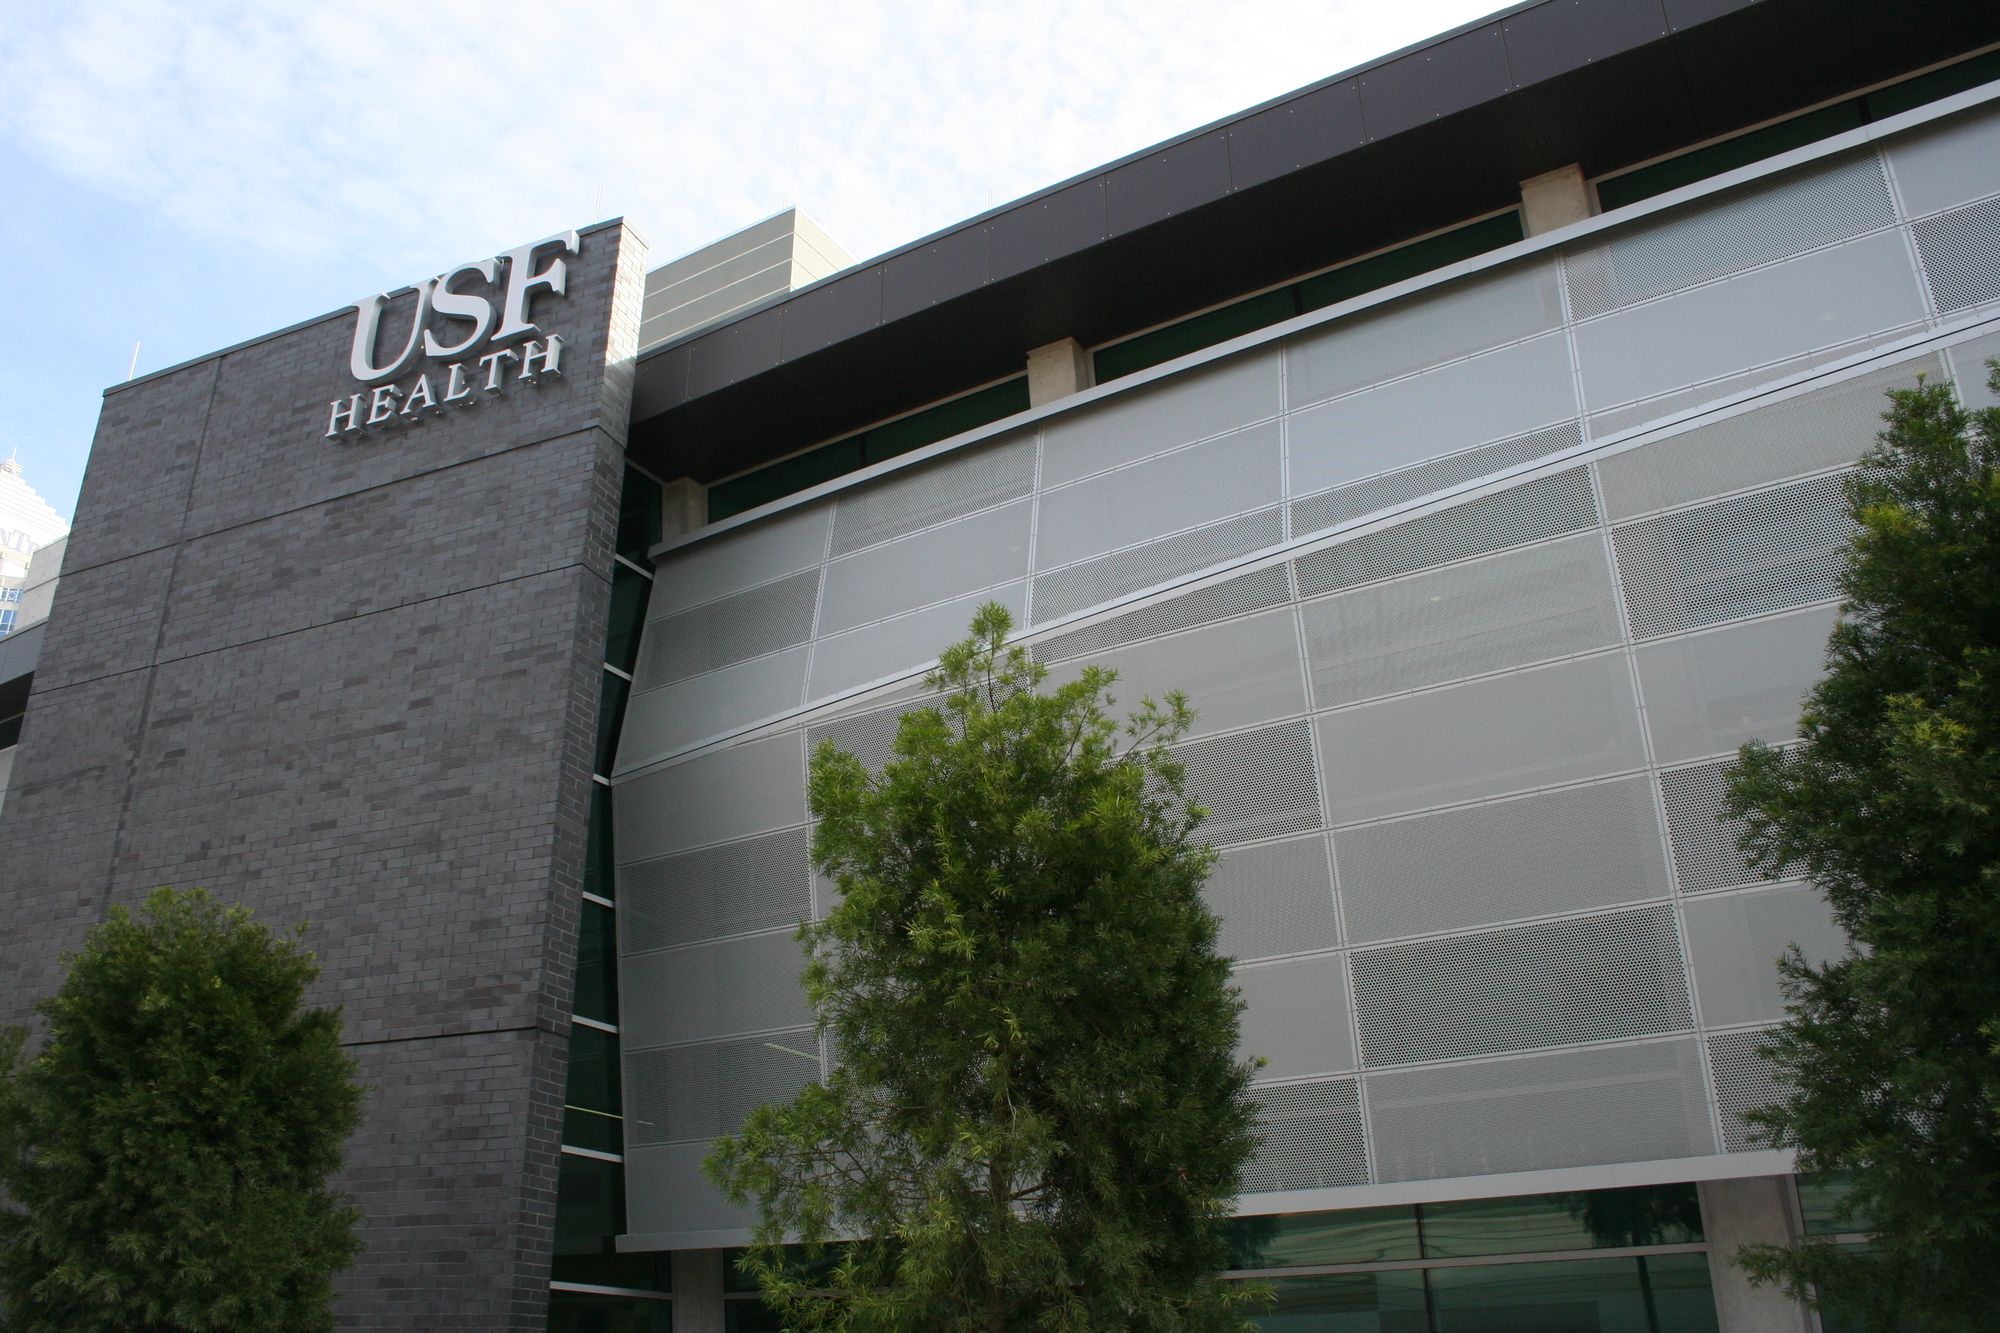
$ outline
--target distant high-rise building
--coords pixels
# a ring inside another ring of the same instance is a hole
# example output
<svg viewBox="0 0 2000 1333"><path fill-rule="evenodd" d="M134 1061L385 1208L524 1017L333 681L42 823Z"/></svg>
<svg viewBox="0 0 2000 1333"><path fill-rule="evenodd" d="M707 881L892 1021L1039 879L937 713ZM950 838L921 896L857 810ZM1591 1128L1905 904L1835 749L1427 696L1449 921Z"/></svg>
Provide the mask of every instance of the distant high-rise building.
<svg viewBox="0 0 2000 1333"><path fill-rule="evenodd" d="M62 518L23 478L23 470L16 457L0 460L0 638L30 622L22 609L29 582L29 565L37 550L64 538L69 528Z"/></svg>

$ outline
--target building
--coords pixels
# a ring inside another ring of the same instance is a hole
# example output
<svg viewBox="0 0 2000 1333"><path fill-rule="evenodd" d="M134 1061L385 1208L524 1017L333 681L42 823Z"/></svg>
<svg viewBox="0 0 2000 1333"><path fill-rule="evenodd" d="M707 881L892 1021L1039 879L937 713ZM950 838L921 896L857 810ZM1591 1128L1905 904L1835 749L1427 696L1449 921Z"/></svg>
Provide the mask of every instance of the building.
<svg viewBox="0 0 2000 1333"><path fill-rule="evenodd" d="M38 577L31 569L38 551L59 542L68 530L61 518L25 480L17 457L0 460L0 638L46 617L46 607L29 599L31 585L40 584L54 575L44 562L45 573Z"/></svg>
<svg viewBox="0 0 2000 1333"><path fill-rule="evenodd" d="M616 221L539 242L108 392L52 619L29 660L0 658L0 686L27 701L0 837L9 938L0 1018L17 1018L101 909L163 883L206 884L276 920L306 919L373 1097L345 1182L369 1216L369 1252L343 1282L352 1327L756 1329L762 1313L723 1263L744 1224L698 1177L706 1142L823 1068L796 986L791 925L815 909L802 787L805 747L825 736L876 757L928 660L987 598L1008 602L1045 661L1109 661L1133 688L1184 687L1203 711L1184 758L1223 856L1211 890L1246 999L1265 1140L1242 1196L1241 1270L1278 1280L1272 1327L1810 1329L1811 1317L1728 1268L1734 1246L1821 1228L1823 1198L1741 1121L1771 1090L1754 1047L1781 1011L1771 961L1786 943L1842 948L1809 888L1748 882L1715 815L1721 765L1744 738L1789 738L1833 615L1844 530L1838 479L1871 437L1885 386L1945 375L1976 396L2000 325L2000 12L1955 1L1544 0L1520 6L653 343L643 242Z"/></svg>

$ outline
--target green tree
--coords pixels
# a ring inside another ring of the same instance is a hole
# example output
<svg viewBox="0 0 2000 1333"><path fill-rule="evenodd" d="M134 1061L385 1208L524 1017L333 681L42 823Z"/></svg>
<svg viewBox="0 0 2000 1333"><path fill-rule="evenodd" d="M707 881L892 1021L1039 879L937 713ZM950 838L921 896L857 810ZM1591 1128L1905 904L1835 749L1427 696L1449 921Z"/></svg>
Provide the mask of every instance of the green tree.
<svg viewBox="0 0 2000 1333"><path fill-rule="evenodd" d="M1006 639L1012 621L1003 607L987 604L929 679L944 699L902 717L892 757L878 777L827 743L811 759L814 865L840 889L824 921L804 927L806 991L838 1059L832 1074L787 1104L760 1108L709 1156L708 1172L734 1201L756 1200L760 1217L745 1265L793 1328L875 1330L1161 1330L1241 1328L1243 1291L1217 1279L1227 1254L1220 1232L1252 1144L1248 1065L1235 1058L1240 1002L1214 949L1216 921L1199 896L1214 854L1194 837L1203 813L1184 799L1181 768L1167 748L1193 720L1183 696L1145 702L1120 728L1107 714L1112 672L1089 667L1073 682L1045 689L1046 670ZM782 1248L788 1236L807 1242L803 1265Z"/></svg>
<svg viewBox="0 0 2000 1333"><path fill-rule="evenodd" d="M1866 1252L1816 1242L1796 1251L1757 1246L1743 1255L1749 1271L1874 1327L1972 1328L1990 1319L1994 1258L2000 1247L2000 820L2000 409L1964 410L1944 384L1893 392L1887 427L1846 488L1857 532L1842 583L1846 606L1828 647L1828 674L1807 698L1799 747L1745 746L1732 779L1730 808L1749 825L1742 847L1764 874L1806 872L1858 948L1825 966L1808 965L1795 951L1782 963L1789 1017L1766 1047L1788 1088L1781 1103L1753 1117L1775 1144L1797 1147L1802 1170L1851 1174L1850 1205L1876 1229Z"/></svg>
<svg viewBox="0 0 2000 1333"><path fill-rule="evenodd" d="M356 1211L324 1184L359 1118L362 1093L341 1042L338 1011L300 1008L317 966L294 933L281 937L200 891L159 889L137 917L115 906L68 962L64 986L37 1006L48 1027L43 1047L26 1063L18 1030L0 1039L0 1184L17 1207L0 1215L0 1276L9 1327L21 1331L331 1329L331 1275L356 1255Z"/></svg>

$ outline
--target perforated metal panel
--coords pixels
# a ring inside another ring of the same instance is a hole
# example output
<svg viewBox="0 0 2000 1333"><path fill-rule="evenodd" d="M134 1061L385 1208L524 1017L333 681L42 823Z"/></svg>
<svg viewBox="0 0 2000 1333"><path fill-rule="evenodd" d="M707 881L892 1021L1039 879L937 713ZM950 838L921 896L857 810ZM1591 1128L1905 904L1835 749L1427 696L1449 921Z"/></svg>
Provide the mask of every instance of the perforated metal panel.
<svg viewBox="0 0 2000 1333"><path fill-rule="evenodd" d="M1849 343L1883 330L1907 326L1924 319L1927 310L1904 236L1894 230L1879 232L1622 309L1576 326L1575 337L1586 402L1592 413L1824 348Z"/></svg>
<svg viewBox="0 0 2000 1333"><path fill-rule="evenodd" d="M2000 197L1957 208L1914 224L1918 247L1939 312L1949 313L2000 298Z"/></svg>
<svg viewBox="0 0 2000 1333"><path fill-rule="evenodd" d="M1476 355L1296 412L1287 427L1291 493L1303 494L1416 464L1473 446L1539 429L1578 414L1575 384L1566 338L1558 332Z"/></svg>
<svg viewBox="0 0 2000 1333"><path fill-rule="evenodd" d="M1187 796L1209 812L1200 834L1217 846L1311 829L1319 825L1320 813L1309 726L1301 720L1207 740L1183 743L1175 752L1185 766Z"/></svg>
<svg viewBox="0 0 2000 1333"><path fill-rule="evenodd" d="M808 753L815 752L823 742L830 741L840 750L854 755L872 772L878 773L892 756L894 743L903 714L924 705L925 700L911 699L818 723L807 728Z"/></svg>
<svg viewBox="0 0 2000 1333"><path fill-rule="evenodd" d="M800 922L810 914L809 830L803 827L619 868L618 916L621 952L629 954Z"/></svg>
<svg viewBox="0 0 2000 1333"><path fill-rule="evenodd" d="M620 864L649 860L666 854L804 823L804 754L798 731L721 750L623 783L614 790L615 834Z"/></svg>
<svg viewBox="0 0 2000 1333"><path fill-rule="evenodd" d="M1766 1132L1742 1119L1745 1112L1776 1104L1786 1097L1790 1087L1774 1066L1757 1052L1770 1035L1768 1030L1762 1029L1710 1037L1708 1045L1723 1129L1725 1151L1732 1152L1758 1150L1772 1146L1764 1136Z"/></svg>
<svg viewBox="0 0 2000 1333"><path fill-rule="evenodd" d="M1340 941L1333 905L1331 876L1323 837L1316 835L1239 848L1221 855L1204 889L1204 899L1220 919L1217 948L1222 956L1245 960L1332 947Z"/></svg>
<svg viewBox="0 0 2000 1333"><path fill-rule="evenodd" d="M1590 527L1596 522L1596 509L1586 468L1575 468L1404 521L1304 555L1294 563L1303 596L1323 594Z"/></svg>
<svg viewBox="0 0 2000 1333"><path fill-rule="evenodd" d="M1676 877L1683 892L1702 893L1756 882L1760 879L1737 844L1745 825L1726 813L1727 772L1734 760L1663 771L1660 778Z"/></svg>
<svg viewBox="0 0 2000 1333"><path fill-rule="evenodd" d="M1613 540L1634 638L1648 638L1838 597L1840 577L1854 529L1843 494L1843 475L1828 475L1615 528Z"/></svg>
<svg viewBox="0 0 2000 1333"><path fill-rule="evenodd" d="M1281 1079L1351 1071L1354 1067L1344 962L1340 954L1325 954L1238 967L1231 978L1245 1002L1238 1049L1240 1058L1261 1058L1266 1062L1257 1075L1262 1079Z"/></svg>
<svg viewBox="0 0 2000 1333"><path fill-rule="evenodd" d="M1826 638L1838 618L1835 608L1823 607L1645 645L1635 654L1657 762L1671 765L1733 751L1752 737L1779 744L1796 736L1802 696L1823 672Z"/></svg>
<svg viewBox="0 0 2000 1333"><path fill-rule="evenodd" d="M1024 499L833 561L826 568L826 590L816 632L825 635L1025 576L1028 570L1028 543L1033 505Z"/></svg>
<svg viewBox="0 0 2000 1333"><path fill-rule="evenodd" d="M1036 569L1046 570L1271 505L1281 498L1282 484L1278 428L1274 421L1200 445L1137 463L1043 494L1036 530Z"/></svg>
<svg viewBox="0 0 2000 1333"><path fill-rule="evenodd" d="M1382 1181L1444 1178L1620 1162L1659 1160L1713 1153L1715 1147L1695 1040L1681 1039L1368 1075L1366 1082L1377 1178Z"/></svg>
<svg viewBox="0 0 2000 1333"><path fill-rule="evenodd" d="M795 709L801 702L810 647L801 645L666 684L630 698L622 725L619 753L627 762L642 762L676 753L698 742L719 737Z"/></svg>
<svg viewBox="0 0 2000 1333"><path fill-rule="evenodd" d="M1306 603L1301 612L1316 705L1329 707L1618 643L1621 629L1608 564L1598 533L1592 532Z"/></svg>
<svg viewBox="0 0 2000 1333"><path fill-rule="evenodd" d="M1809 963L1821 964L1845 955L1848 942L1818 891L1804 884L1705 897L1689 902L1684 910L1688 947L1704 1026L1725 1026L1776 1021L1784 1017L1784 998L1776 960L1795 944Z"/></svg>
<svg viewBox="0 0 2000 1333"><path fill-rule="evenodd" d="M1560 326L1562 316L1553 262L1536 258L1373 310L1360 312L1325 329L1314 330L1287 340L1287 399L1293 408Z"/></svg>
<svg viewBox="0 0 2000 1333"><path fill-rule="evenodd" d="M805 962L803 947L789 929L667 950L628 955L620 958L621 1037L630 1049L713 1040L725 1036L774 1030L810 1023L813 1019L799 979Z"/></svg>
<svg viewBox="0 0 2000 1333"><path fill-rule="evenodd" d="M1357 1089L1353 1078L1264 1086L1251 1091L1257 1109L1256 1130L1260 1143L1252 1160L1243 1169L1240 1184L1242 1194L1332 1187L1367 1183L1368 1176Z"/></svg>
<svg viewBox="0 0 2000 1333"><path fill-rule="evenodd" d="M1287 567L1282 565L1268 566L1210 584L1189 593L1163 600L1085 627L1049 637L1033 645L1033 655L1042 662L1055 662L1088 654L1286 602L1290 597Z"/></svg>
<svg viewBox="0 0 2000 1333"><path fill-rule="evenodd" d="M1352 958L1363 1058L1374 1067L1679 1031L1693 1026L1686 979L1671 908L1661 906L1356 951Z"/></svg>
<svg viewBox="0 0 2000 1333"><path fill-rule="evenodd" d="M1160 700L1169 690L1182 690L1198 713L1191 735L1201 735L1305 713L1306 694L1291 609L1280 608L1100 654L1090 661L1119 673L1111 689L1117 712L1133 710L1145 696ZM1054 669L1050 681L1060 684L1080 674L1085 664L1079 660Z"/></svg>
<svg viewBox="0 0 2000 1333"><path fill-rule="evenodd" d="M1365 515L1384 510L1572 448L1582 442L1581 428L1576 422L1567 422L1343 486L1293 502L1292 526L1295 536L1331 528Z"/></svg>
<svg viewBox="0 0 2000 1333"><path fill-rule="evenodd" d="M1334 838L1348 938L1371 941L1661 897L1669 892L1648 780L1638 776L1343 830Z"/></svg>
<svg viewBox="0 0 2000 1333"><path fill-rule="evenodd" d="M1885 146L1896 177L1898 191L1910 216L1920 217L2000 191L2000 108L1989 104L1895 137Z"/></svg>
<svg viewBox="0 0 2000 1333"><path fill-rule="evenodd" d="M1960 342L1948 349L1960 398L1969 410L2000 404L2000 397L1991 388L1988 361L2000 357L2000 332Z"/></svg>
<svg viewBox="0 0 2000 1333"><path fill-rule="evenodd" d="M833 524L832 553L836 557L909 534L941 522L1028 495L1033 487L1036 441L1032 434L961 450L942 461L839 495Z"/></svg>
<svg viewBox="0 0 2000 1333"><path fill-rule="evenodd" d="M1321 715L1316 721L1332 823L1345 824L1628 771L1644 764L1643 737L1626 661L1614 652L1482 679L1443 689L1401 696Z"/></svg>
<svg viewBox="0 0 2000 1333"><path fill-rule="evenodd" d="M662 619L699 604L748 589L819 564L824 557L832 506L822 504L775 516L753 526L670 553L659 561L647 611L650 619Z"/></svg>
<svg viewBox="0 0 2000 1333"><path fill-rule="evenodd" d="M1185 373L1139 393L1124 395L1091 409L1052 420L1046 425L1041 484L1046 488L1275 416L1279 410L1278 353L1272 348Z"/></svg>
<svg viewBox="0 0 2000 1333"><path fill-rule="evenodd" d="M816 1042L809 1027L749 1039L667 1049L637 1050L625 1047L623 1084L626 1144L643 1145L702 1140L736 1132L749 1112L761 1105L788 1101L821 1074Z"/></svg>
<svg viewBox="0 0 2000 1333"><path fill-rule="evenodd" d="M965 638L976 610L989 601L1007 606L1018 625L1024 618L1026 583L1017 581L848 631L820 638L815 642L808 697L815 700L828 698L843 691L923 669L934 661L944 648Z"/></svg>
<svg viewBox="0 0 2000 1333"><path fill-rule="evenodd" d="M1034 623L1043 624L1222 562L1228 558L1278 544L1282 536L1282 512L1276 507L1066 567L1034 579Z"/></svg>
<svg viewBox="0 0 2000 1333"><path fill-rule="evenodd" d="M811 634L815 604L819 594L820 570L813 569L646 624L634 672L634 690L641 692L703 672L805 642Z"/></svg>
<svg viewBox="0 0 2000 1333"><path fill-rule="evenodd" d="M1725 200L1702 199L1664 219L1619 234L1604 244L1573 248L1565 253L1567 284L1573 318L1584 319L1644 299L1749 268L1890 224L1896 218L1880 161L1871 151L1828 165L1816 164L1802 173L1758 184Z"/></svg>
<svg viewBox="0 0 2000 1333"><path fill-rule="evenodd" d="M1606 512L1614 519L1676 506L1800 474L1853 464L1872 444L1887 405L1885 389L1914 386L1919 372L1935 378L1943 371L1939 357L1933 354L1870 371L1864 375L1616 454L1598 463Z"/></svg>

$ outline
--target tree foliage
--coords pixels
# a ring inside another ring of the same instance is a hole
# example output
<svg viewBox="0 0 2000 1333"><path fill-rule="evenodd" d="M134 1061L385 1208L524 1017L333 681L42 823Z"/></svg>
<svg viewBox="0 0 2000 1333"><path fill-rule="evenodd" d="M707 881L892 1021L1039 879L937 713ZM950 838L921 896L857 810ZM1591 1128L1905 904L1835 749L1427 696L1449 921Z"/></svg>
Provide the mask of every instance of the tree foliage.
<svg viewBox="0 0 2000 1333"><path fill-rule="evenodd" d="M337 1010L301 1008L304 991L319 969L296 935L278 936L202 892L160 889L136 917L115 906L68 962L65 984L36 1007L47 1023L46 1042L25 1064L21 1032L0 1039L0 1185L16 1207L0 1213L0 1288L6 1293L7 1327L20 1331L330 1329L331 1276L357 1253L356 1211L325 1186L360 1115L361 1091L340 1041Z"/></svg>
<svg viewBox="0 0 2000 1333"><path fill-rule="evenodd" d="M1183 798L1182 770L1167 748L1193 720L1183 696L1147 702L1120 728L1107 716L1113 674L1092 666L1071 682L1045 689L1046 670L1007 640L1009 613L989 603L929 680L943 702L905 714L881 775L825 743L811 759L814 865L838 886L839 900L822 922L805 927L807 992L837 1063L789 1104L762 1107L709 1157L709 1173L734 1201L756 1200L760 1218L746 1265L791 1327L868 1330L1160 1330L1240 1328L1242 1291L1216 1279L1226 1254L1219 1232L1252 1145L1247 1066L1235 1057L1240 1002L1214 949L1216 923L1199 896L1214 854L1194 838L1202 813ZM787 1259L786 1238L807 1241L807 1265Z"/></svg>
<svg viewBox="0 0 2000 1333"><path fill-rule="evenodd" d="M1866 1253L1818 1242L1796 1252L1764 1247L1745 1252L1750 1271L1877 1327L1974 1328L1989 1319L1993 1257L2000 1252L2000 824L1994 817L2000 793L2000 408L1968 413L1943 384L1892 392L1887 428L1846 488L1857 531L1842 586L1847 604L1828 646L1828 674L1807 698L1799 747L1745 746L1732 779L1730 808L1749 824L1743 848L1766 875L1806 872L1858 949L1821 967L1794 953L1783 962L1789 1017L1766 1048L1789 1085L1782 1103L1754 1116L1775 1143L1797 1147L1801 1170L1850 1173L1850 1208L1876 1231Z"/></svg>

